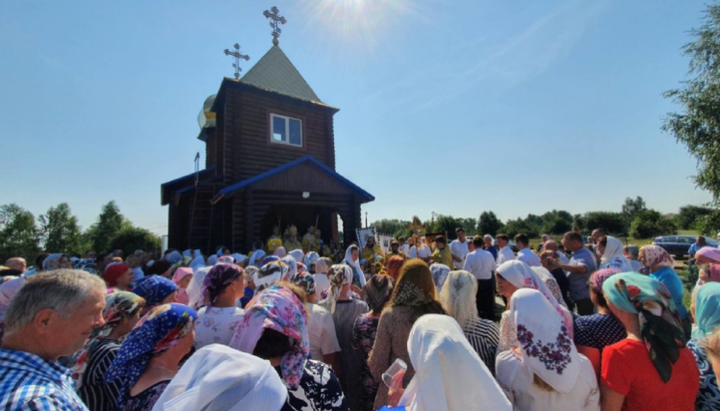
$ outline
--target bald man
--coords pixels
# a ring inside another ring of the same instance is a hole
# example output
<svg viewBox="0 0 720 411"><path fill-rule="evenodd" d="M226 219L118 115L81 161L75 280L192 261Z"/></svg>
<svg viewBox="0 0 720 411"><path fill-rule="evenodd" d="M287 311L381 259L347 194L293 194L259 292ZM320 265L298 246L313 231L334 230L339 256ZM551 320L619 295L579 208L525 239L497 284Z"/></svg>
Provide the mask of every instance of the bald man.
<svg viewBox="0 0 720 411"><path fill-rule="evenodd" d="M22 273L26 272L26 260L20 257L15 257L8 259L4 265L10 269L18 271Z"/></svg>
<svg viewBox="0 0 720 411"><path fill-rule="evenodd" d="M563 252L559 251L559 246L556 241L552 240L549 240L544 243L544 249L548 251L553 251L561 262L563 264L569 264L569 260L568 258Z"/></svg>

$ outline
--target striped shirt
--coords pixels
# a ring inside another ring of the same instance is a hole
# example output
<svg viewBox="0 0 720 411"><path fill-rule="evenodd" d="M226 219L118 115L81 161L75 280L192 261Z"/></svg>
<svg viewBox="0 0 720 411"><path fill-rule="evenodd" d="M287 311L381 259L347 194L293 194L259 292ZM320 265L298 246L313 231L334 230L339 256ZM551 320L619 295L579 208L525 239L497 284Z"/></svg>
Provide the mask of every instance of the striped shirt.
<svg viewBox="0 0 720 411"><path fill-rule="evenodd" d="M107 384L104 379L107 370L119 351L120 345L117 341L107 339L101 341L91 357L88 359L87 368L83 376L82 384L78 392L78 394L90 411L101 411L112 410L116 408L117 397L122 385L119 379Z"/></svg>
<svg viewBox="0 0 720 411"><path fill-rule="evenodd" d="M489 320L479 318L475 318L466 325L463 330L470 344L493 375L495 375L495 362L498 344L500 339L498 327L495 323Z"/></svg>
<svg viewBox="0 0 720 411"><path fill-rule="evenodd" d="M27 352L4 349L0 349L0 410L7 411L34 410L43 411L59 410L68 411L87 411L86 407L75 392L71 376L71 371L57 364L45 360L36 355Z"/></svg>

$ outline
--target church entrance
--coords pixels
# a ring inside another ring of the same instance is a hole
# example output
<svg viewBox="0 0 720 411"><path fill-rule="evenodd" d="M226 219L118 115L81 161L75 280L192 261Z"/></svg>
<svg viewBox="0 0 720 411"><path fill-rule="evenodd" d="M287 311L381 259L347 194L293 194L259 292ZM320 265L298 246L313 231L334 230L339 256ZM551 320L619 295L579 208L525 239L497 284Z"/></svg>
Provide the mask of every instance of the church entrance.
<svg viewBox="0 0 720 411"><path fill-rule="evenodd" d="M261 225L261 238L265 244L268 238L273 234L273 227L280 224L280 236L284 234L286 228L294 224L298 230L298 241L306 234L309 227L317 226L321 233L320 237L325 245L332 241L337 241L337 209L330 207L307 205L276 205L270 207L263 217Z"/></svg>

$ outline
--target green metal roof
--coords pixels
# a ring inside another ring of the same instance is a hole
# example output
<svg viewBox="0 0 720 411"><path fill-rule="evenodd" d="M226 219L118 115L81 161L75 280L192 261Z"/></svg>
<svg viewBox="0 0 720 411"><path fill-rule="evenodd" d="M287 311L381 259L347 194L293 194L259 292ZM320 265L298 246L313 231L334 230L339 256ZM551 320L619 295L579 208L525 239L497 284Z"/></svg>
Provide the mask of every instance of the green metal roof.
<svg viewBox="0 0 720 411"><path fill-rule="evenodd" d="M282 50L277 46L273 46L239 81L243 83L299 99L309 101L322 102L304 79Z"/></svg>

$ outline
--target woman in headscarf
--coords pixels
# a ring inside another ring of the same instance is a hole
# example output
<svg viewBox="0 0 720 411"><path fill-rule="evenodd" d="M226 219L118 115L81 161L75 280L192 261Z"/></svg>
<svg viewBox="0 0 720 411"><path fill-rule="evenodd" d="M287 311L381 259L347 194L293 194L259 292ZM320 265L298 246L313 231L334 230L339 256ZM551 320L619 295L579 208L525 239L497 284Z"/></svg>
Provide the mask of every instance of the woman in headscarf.
<svg viewBox="0 0 720 411"><path fill-rule="evenodd" d="M471 345L494 376L495 374L495 359L499 342L499 333L497 325L492 321L480 318L478 312L476 301L478 283L475 277L466 270L450 271L440 295L440 301L447 314L453 317L461 327Z"/></svg>
<svg viewBox="0 0 720 411"><path fill-rule="evenodd" d="M152 275L141 280L133 290L134 293L141 297L147 302L141 312L141 316L148 312L154 307L163 304L173 303L177 302L177 285L168 279L157 275Z"/></svg>
<svg viewBox="0 0 720 411"><path fill-rule="evenodd" d="M104 271L103 277L108 288L108 292L112 292L113 290L128 291L131 289L131 284L134 278L133 271L129 265L122 263L114 263L107 266Z"/></svg>
<svg viewBox="0 0 720 411"><path fill-rule="evenodd" d="M297 265L297 261L292 255L289 254L279 260L284 263L288 268L287 276L280 280L287 281L292 278L297 274L298 270Z"/></svg>
<svg viewBox="0 0 720 411"><path fill-rule="evenodd" d="M444 284L450 271L450 267L444 264L438 263L432 263L430 267L431 274L438 293L441 293Z"/></svg>
<svg viewBox="0 0 720 411"><path fill-rule="evenodd" d="M694 409L698 411L720 410L720 390L717 377L702 343L706 341L720 324L720 283L713 282L701 286L696 295L693 314L697 327L693 332L692 337L688 344L688 348L692 351L700 372L700 386Z"/></svg>
<svg viewBox="0 0 720 411"><path fill-rule="evenodd" d="M596 308L597 314L576 317L574 325L574 341L579 352L587 357L592 364L599 378L601 374L602 352L604 347L618 342L625 338L626 334L624 326L609 310L602 289L602 284L613 275L620 272L615 269L606 268L598 270L591 276L589 283L590 297Z"/></svg>
<svg viewBox="0 0 720 411"><path fill-rule="evenodd" d="M73 369L78 394L90 411L102 411L115 409L117 397L121 387L120 382L105 383L105 376L111 363L115 358L120 348L122 340L135 326L140 318L140 312L145 303L144 299L130 292L116 290L115 292L106 295L106 304L103 311L104 325L94 330L81 352Z"/></svg>
<svg viewBox="0 0 720 411"><path fill-rule="evenodd" d="M674 269L675 262L665 249L656 245L646 245L641 248L639 252L639 259L651 277L663 284L670 293L673 299L681 318L686 337L686 341L690 338L690 334L692 325L688 312L683 304L684 288L682 281L677 273Z"/></svg>
<svg viewBox="0 0 720 411"><path fill-rule="evenodd" d="M398 394L403 394L398 403L409 411L466 411L473 410L512 411L512 406L488 369L470 345L457 322L452 318L444 315L428 314L418 319L412 328L406 344L411 362L407 368L414 367L417 371L405 390L399 390Z"/></svg>
<svg viewBox="0 0 720 411"><path fill-rule="evenodd" d="M361 392L361 377L358 372L363 361L362 355L352 350L352 336L355 319L360 315L369 311L368 305L364 301L351 298L351 284L353 275L350 268L345 263L331 266L328 276L331 285L327 298L318 303L331 313L335 327L337 338L341 348L340 357L340 377L349 408L353 410L359 409Z"/></svg>
<svg viewBox="0 0 720 411"><path fill-rule="evenodd" d="M256 288L256 293L268 287L281 281L286 281L289 276L289 269L288 265L281 261L271 261L261 267L255 274L253 278L253 282Z"/></svg>
<svg viewBox="0 0 720 411"><path fill-rule="evenodd" d="M367 364L367 359L375 340L379 319L384 308L392 293L393 281L388 275L378 275L371 278L366 284L364 288L365 299L371 311L356 317L352 334L352 349L362 354L361 375L361 382L362 390L360 394L360 407L357 411L374 411L373 405L378 388L378 383L373 377Z"/></svg>
<svg viewBox="0 0 720 411"><path fill-rule="evenodd" d="M187 292L187 288L190 283L194 274L193 270L188 267L178 267L173 275L172 280L178 287L177 298L177 302L182 304L189 305L189 296Z"/></svg>
<svg viewBox="0 0 720 411"><path fill-rule="evenodd" d="M194 347L198 349L210 344L216 343L225 345L229 344L237 327L242 319L243 312L242 308L237 307L237 302L244 294L245 279L243 270L235 264L218 264L211 269L203 282L202 294L204 307L198 311L198 319L195 331Z"/></svg>
<svg viewBox="0 0 720 411"><path fill-rule="evenodd" d="M289 398L284 410L299 411L349 411L339 382L332 369L324 363L308 359L309 349L306 312L303 307L304 292L289 284L283 283L278 285L273 285L256 295L246 308L244 317L230 343L230 347L269 360L282 379L289 392Z"/></svg>
<svg viewBox="0 0 720 411"><path fill-rule="evenodd" d="M405 258L398 256L393 256L388 260L387 267L387 272L394 282L396 282L398 278L400 271L402 267L405 262Z"/></svg>
<svg viewBox="0 0 720 411"><path fill-rule="evenodd" d="M214 265L200 268L195 272L188 285L186 291L188 295L188 303L187 305L195 310L199 310L203 305L203 292L202 287L204 280Z"/></svg>
<svg viewBox="0 0 720 411"><path fill-rule="evenodd" d="M705 264L699 267L699 275L697 285L700 286L710 282L720 282L720 264Z"/></svg>
<svg viewBox="0 0 720 411"><path fill-rule="evenodd" d="M304 254L302 250L303 249L296 249L289 252L288 251L288 256L292 256L293 259L297 262L302 262L304 258Z"/></svg>
<svg viewBox="0 0 720 411"><path fill-rule="evenodd" d="M531 268L538 276L558 302L558 303L566 308L568 307L564 299L562 291L556 278L549 270L542 266L532 266Z"/></svg>
<svg viewBox="0 0 720 411"><path fill-rule="evenodd" d="M10 304L12 300L26 281L26 277L19 277L17 278L3 282L0 286L0 343L2 342L5 326L5 318Z"/></svg>
<svg viewBox="0 0 720 411"><path fill-rule="evenodd" d="M601 256L599 268L610 268L619 270L619 272L628 272L633 271L633 266L625 257L622 242L617 238L610 236L601 236L597 241L596 245L598 252Z"/></svg>
<svg viewBox="0 0 720 411"><path fill-rule="evenodd" d="M699 384L699 372L692 353L685 347L682 323L672 298L664 285L653 278L637 273L619 273L604 281L602 289L610 310L623 324L627 333L626 339L604 348L602 359L602 378L601 395L603 411L636 410L657 410L694 411Z"/></svg>
<svg viewBox="0 0 720 411"><path fill-rule="evenodd" d="M510 312L513 318L519 342L519 346L499 354L496 363L497 378L500 385L505 391L515 410L520 411L569 410L599 411L599 392L595 373L589 360L577 352L563 317L547 299L537 290L525 288L516 291L510 300Z"/></svg>
<svg viewBox="0 0 720 411"><path fill-rule="evenodd" d="M520 261L512 260L504 263L498 267L496 274L498 289L498 293L509 301L516 290L524 288L531 288L539 291L544 295L559 314L563 316L567 327L572 337L573 329L573 318L569 310L562 305L550 291L541 277L526 264ZM514 320L508 309L502 315L500 326L500 342L498 346L498 353L514 348L519 346L515 327Z"/></svg>
<svg viewBox="0 0 720 411"><path fill-rule="evenodd" d="M198 410L211 411L280 411L285 403L288 393L282 381L269 362L252 355L218 344L212 344L197 351L191 356L172 380L156 403L154 411Z"/></svg>
<svg viewBox="0 0 720 411"><path fill-rule="evenodd" d="M341 264L346 265L351 268L353 276L351 280L351 284L359 288L364 287L366 283L366 279L361 267L360 258L360 251L358 246L353 244L347 248L345 253L345 257Z"/></svg>
<svg viewBox="0 0 720 411"><path fill-rule="evenodd" d="M702 247L695 255L696 259L695 263L696 265L707 264L720 264L720 249L713 247Z"/></svg>
<svg viewBox="0 0 720 411"><path fill-rule="evenodd" d="M708 360L711 366L714 371L715 376L720 375L720 327L716 327L714 331L703 341L700 344L705 351L707 355Z"/></svg>
<svg viewBox="0 0 720 411"><path fill-rule="evenodd" d="M42 262L42 271L49 271L59 269L66 269L73 268L72 263L67 255L62 253L54 253L47 256Z"/></svg>
<svg viewBox="0 0 720 411"><path fill-rule="evenodd" d="M333 265L332 260L326 257L322 257L317 260L315 264L315 271L313 274L313 278L314 278L318 295L321 295L327 291L330 287L330 283L327 276L330 267Z"/></svg>
<svg viewBox="0 0 720 411"><path fill-rule="evenodd" d="M259 268L261 267L261 263L266 254L262 249L258 249L254 251L250 257L248 265L254 266Z"/></svg>
<svg viewBox="0 0 720 411"><path fill-rule="evenodd" d="M121 387L117 397L117 409L125 411L150 411L161 394L178 371L180 361L191 351L194 337L193 330L196 318L196 312L185 305L173 303L157 306L141 319L123 343L105 375L105 381L109 384L119 381Z"/></svg>
<svg viewBox="0 0 720 411"><path fill-rule="evenodd" d="M375 342L367 360L370 369L376 381L381 381L381 376L396 359L400 358L408 364L408 369L403 380L403 386L410 382L415 372L410 363L407 343L411 328L417 319L426 314L446 314L439 301L430 270L426 263L419 259L410 259L403 266L387 307L383 310L379 322ZM387 404L388 389L385 385L380 384L374 405L376 410Z"/></svg>
<svg viewBox="0 0 720 411"><path fill-rule="evenodd" d="M285 248L281 246L280 246L273 251L273 255L279 257L277 258L282 258L286 256L287 254L287 252Z"/></svg>
<svg viewBox="0 0 720 411"><path fill-rule="evenodd" d="M319 254L315 251L311 251L305 255L303 262L307 267L310 274L315 274L316 270L316 269L315 265L320 258Z"/></svg>

